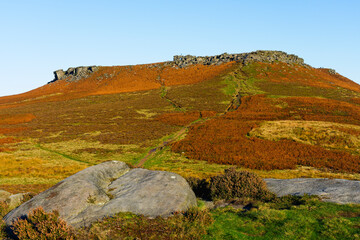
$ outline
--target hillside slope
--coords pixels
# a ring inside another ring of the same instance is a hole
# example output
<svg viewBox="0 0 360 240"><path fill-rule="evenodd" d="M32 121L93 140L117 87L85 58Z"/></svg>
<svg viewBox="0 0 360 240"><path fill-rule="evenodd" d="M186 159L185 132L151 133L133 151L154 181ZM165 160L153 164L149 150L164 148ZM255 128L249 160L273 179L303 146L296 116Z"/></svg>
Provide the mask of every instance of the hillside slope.
<svg viewBox="0 0 360 240"><path fill-rule="evenodd" d="M58 72L54 80L44 86L26 93L0 98L0 169L0 188L16 191L27 189L40 190L90 165L114 159L151 169L170 170L185 176L211 176L232 165L254 171L265 177L336 177L360 180L360 86L330 69L316 69L308 65L299 57L276 51L258 51L253 53L235 54L225 54L207 57L175 56L173 61L146 65L101 67L92 68L84 67Z"/></svg>

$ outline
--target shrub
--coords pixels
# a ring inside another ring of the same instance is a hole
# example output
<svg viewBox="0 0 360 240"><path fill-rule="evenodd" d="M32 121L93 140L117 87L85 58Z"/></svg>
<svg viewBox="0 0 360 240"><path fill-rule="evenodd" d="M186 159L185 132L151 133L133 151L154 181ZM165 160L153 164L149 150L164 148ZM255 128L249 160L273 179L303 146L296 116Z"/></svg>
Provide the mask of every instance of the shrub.
<svg viewBox="0 0 360 240"><path fill-rule="evenodd" d="M210 191L208 180L207 182L206 179L201 179L193 177L190 177L186 179L192 189L197 197L207 200L211 200Z"/></svg>
<svg viewBox="0 0 360 240"><path fill-rule="evenodd" d="M224 174L212 177L210 181L210 194L213 199L222 199L245 198L249 198L259 200L269 200L275 196L268 190L265 182L258 176L256 174L245 171L236 171L235 168L226 169Z"/></svg>
<svg viewBox="0 0 360 240"><path fill-rule="evenodd" d="M2 219L8 212L9 209L7 204L3 201L0 201L0 239L5 239L6 235L6 225L4 221Z"/></svg>
<svg viewBox="0 0 360 240"><path fill-rule="evenodd" d="M4 201L0 201L0 218L4 217L9 211L9 209L8 204Z"/></svg>
<svg viewBox="0 0 360 240"><path fill-rule="evenodd" d="M74 233L72 228L67 225L65 221L59 218L59 214L56 210L50 213L46 213L43 208L39 207L39 208L32 210L25 219L19 219L15 221L12 228L13 232L17 238L21 239L38 240L42 239L51 240L70 240L74 239Z"/></svg>

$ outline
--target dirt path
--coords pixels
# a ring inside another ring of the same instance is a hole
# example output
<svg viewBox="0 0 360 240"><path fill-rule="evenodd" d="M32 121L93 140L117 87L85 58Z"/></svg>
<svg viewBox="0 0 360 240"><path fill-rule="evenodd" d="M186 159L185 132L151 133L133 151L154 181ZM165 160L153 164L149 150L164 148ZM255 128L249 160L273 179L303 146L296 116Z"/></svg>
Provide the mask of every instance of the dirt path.
<svg viewBox="0 0 360 240"><path fill-rule="evenodd" d="M146 161L153 157L157 152L157 151L161 150L166 146L176 141L185 134L186 134L187 129L193 125L203 123L207 121L216 117L219 117L225 114L232 109L236 109L241 102L240 87L241 86L238 86L235 91L235 93L231 102L224 112L219 114L214 117L205 118L198 121L193 122L187 125L173 135L172 137L156 146L157 147L153 148L141 159L139 161L135 166L136 167L143 167ZM168 101L176 108L181 109L181 106L170 99L166 97L166 89L163 97L162 95L162 98L164 98ZM161 79L161 77L159 74L159 78ZM164 86L162 82L160 82L163 86Z"/></svg>
<svg viewBox="0 0 360 240"><path fill-rule="evenodd" d="M176 141L185 134L186 134L187 129L193 125L200 123L202 123L210 119L211 118L207 118L205 119L201 119L200 121L196 121L189 124L184 127L177 132L171 137L165 141L164 141L154 148L153 148L141 159L139 161L135 167L142 167L146 161L153 157L157 152L157 151L161 150L166 146Z"/></svg>

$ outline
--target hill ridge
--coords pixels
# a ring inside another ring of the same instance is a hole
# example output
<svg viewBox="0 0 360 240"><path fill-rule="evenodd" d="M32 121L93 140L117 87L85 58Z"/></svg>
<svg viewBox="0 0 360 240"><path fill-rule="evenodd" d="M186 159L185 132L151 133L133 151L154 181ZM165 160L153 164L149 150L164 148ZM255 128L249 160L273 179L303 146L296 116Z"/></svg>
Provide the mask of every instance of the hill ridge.
<svg viewBox="0 0 360 240"><path fill-rule="evenodd" d="M298 64L304 66L310 66L304 63L304 59L299 57L296 55L287 53L282 51L264 50L259 50L247 53L243 53L231 54L225 53L218 55L208 56L180 55L176 55L173 57L173 61L168 61L160 63L150 64L150 66L159 67L165 67L169 66L177 68L184 68L188 67L192 65L200 64L205 65L219 65L221 64L235 61L244 64L242 65L247 65L253 62L267 62L271 63L276 62L283 62L289 64ZM54 79L48 83L54 82L58 80L65 80L71 82L80 80L82 78L86 78L100 68L97 66L80 66L78 67L70 67L65 71L61 69L54 71Z"/></svg>

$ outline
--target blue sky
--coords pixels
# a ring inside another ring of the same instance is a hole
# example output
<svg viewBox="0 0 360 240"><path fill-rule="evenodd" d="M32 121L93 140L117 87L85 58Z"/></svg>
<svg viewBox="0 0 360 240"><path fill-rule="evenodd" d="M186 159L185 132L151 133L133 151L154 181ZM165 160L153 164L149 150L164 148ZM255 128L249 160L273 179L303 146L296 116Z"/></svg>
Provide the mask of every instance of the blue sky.
<svg viewBox="0 0 360 240"><path fill-rule="evenodd" d="M294 54L304 58L305 62L315 67L331 67L341 74L360 84L360 46L360 1L355 0L327 1L320 0L266 1L216 0L148 1L93 1L89 0L85 1L48 1L34 0L30 1L0 0L0 96L15 94L27 91L43 85L52 80L54 70L85 65L125 65L147 63L171 60L173 55L181 54L204 55L214 55L224 53L239 53L260 50L279 50Z"/></svg>

